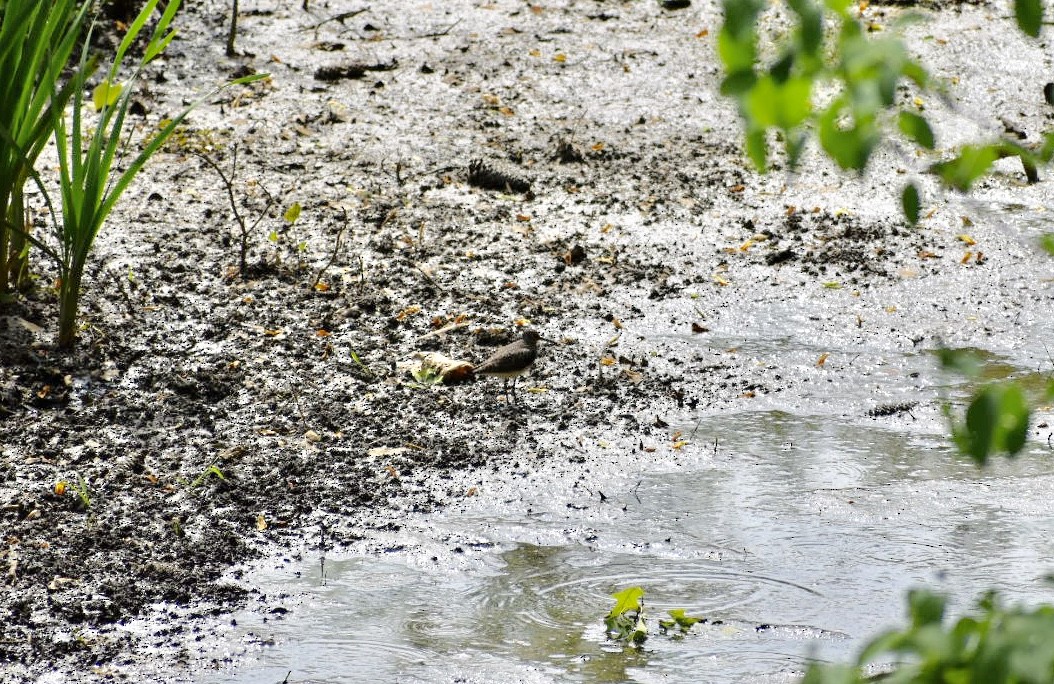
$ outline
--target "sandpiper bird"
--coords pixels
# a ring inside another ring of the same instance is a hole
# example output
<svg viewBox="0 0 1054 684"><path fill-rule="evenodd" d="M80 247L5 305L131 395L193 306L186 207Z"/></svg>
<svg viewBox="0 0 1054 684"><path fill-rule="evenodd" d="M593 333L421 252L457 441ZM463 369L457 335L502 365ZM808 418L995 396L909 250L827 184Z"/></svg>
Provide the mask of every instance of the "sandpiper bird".
<svg viewBox="0 0 1054 684"><path fill-rule="evenodd" d="M538 332L532 329L528 329L524 331L521 339L501 347L482 363L474 368L474 374L499 377L503 378L503 391L509 396L509 379L513 380L511 399L515 400L515 388L518 377L527 371L536 359L538 354L537 345L540 340L549 341L540 336Z"/></svg>

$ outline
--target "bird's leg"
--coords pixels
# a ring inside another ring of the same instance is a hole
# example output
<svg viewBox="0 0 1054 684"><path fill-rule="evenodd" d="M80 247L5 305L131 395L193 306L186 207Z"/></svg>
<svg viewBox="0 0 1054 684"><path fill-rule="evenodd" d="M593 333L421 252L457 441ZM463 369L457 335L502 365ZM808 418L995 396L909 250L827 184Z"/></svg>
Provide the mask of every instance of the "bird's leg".
<svg viewBox="0 0 1054 684"><path fill-rule="evenodd" d="M518 376L513 378L512 385L512 403L516 403L516 387Z"/></svg>

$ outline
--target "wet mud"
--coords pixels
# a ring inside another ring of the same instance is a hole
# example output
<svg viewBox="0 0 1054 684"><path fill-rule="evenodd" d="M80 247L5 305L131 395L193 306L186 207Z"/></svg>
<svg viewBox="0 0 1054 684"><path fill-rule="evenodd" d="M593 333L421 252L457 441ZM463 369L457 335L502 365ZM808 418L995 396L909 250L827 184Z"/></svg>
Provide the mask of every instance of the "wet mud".
<svg viewBox="0 0 1054 684"><path fill-rule="evenodd" d="M55 349L55 270L41 258L36 289L0 312L0 559L5 570L0 599L0 658L6 682L62 673L64 681L193 676L196 649L223 616L246 605L276 611L273 598L240 581L240 565L266 555L364 544L376 552L400 550L388 541L405 513L429 511L478 492L464 485L473 472L554 469L580 478L596 439L619 445L617 459L653 458L687 437L668 428L673 421L773 397L794 411L797 390L823 363L779 368L705 339L715 329L735 328L734 311L757 301L812 299L821 318L828 295L894 288L955 271L960 289L945 296L970 296L972 275L1002 257L1021 264L1019 245L986 225L970 229L986 248L964 259L960 211L948 206L913 230L900 219L890 178L844 179L817 161L799 177L755 175L740 152L736 112L717 95L716 4L667 2L449 3L368 8L350 2L242 3L237 57L223 56L229 3L188 1L181 15L181 35L145 79L137 125L144 133L212 83L255 69L272 78L210 99L135 184L101 235L86 277L78 348L71 354ZM529 325L550 339L510 404L493 378L444 387L412 376L402 364L429 350L478 363ZM910 420L900 398L877 397L874 417ZM894 325L903 342L929 323L901 316ZM1024 182L1009 168L992 182L1004 189ZM1024 124L1039 126L1045 113L1023 109ZM294 202L302 207L295 223L282 217ZM1049 307L1049 294L1035 293L1036 306Z"/></svg>

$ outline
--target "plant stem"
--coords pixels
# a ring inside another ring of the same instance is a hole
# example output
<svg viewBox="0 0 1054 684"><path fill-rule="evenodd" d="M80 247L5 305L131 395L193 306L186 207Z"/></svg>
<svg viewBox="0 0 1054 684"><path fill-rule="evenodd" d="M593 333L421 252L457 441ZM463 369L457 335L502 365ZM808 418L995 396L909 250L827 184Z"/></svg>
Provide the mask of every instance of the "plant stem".
<svg viewBox="0 0 1054 684"><path fill-rule="evenodd" d="M74 346L76 338L76 321L78 309L79 295L84 265L84 261L74 261L69 271L63 275L59 294L60 302L58 347L62 350L71 350Z"/></svg>
<svg viewBox="0 0 1054 684"><path fill-rule="evenodd" d="M226 47L226 57L232 57L236 56L235 43L237 27L238 7L238 0L232 0L231 20Z"/></svg>

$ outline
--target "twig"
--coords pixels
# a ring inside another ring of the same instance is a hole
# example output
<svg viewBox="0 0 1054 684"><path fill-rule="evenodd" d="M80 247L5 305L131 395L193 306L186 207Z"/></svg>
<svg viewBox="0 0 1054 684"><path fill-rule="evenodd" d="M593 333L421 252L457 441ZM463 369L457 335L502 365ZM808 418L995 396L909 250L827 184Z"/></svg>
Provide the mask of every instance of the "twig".
<svg viewBox="0 0 1054 684"><path fill-rule="evenodd" d="M348 19L363 13L369 11L370 7L368 6L364 8L341 13L323 20L313 25L301 28L300 31L310 31L315 30L327 23L335 21L341 23Z"/></svg>
<svg viewBox="0 0 1054 684"><path fill-rule="evenodd" d="M237 145L233 145L232 150L232 160L230 176L228 177L216 162L209 157L199 152L193 152L218 173L226 189L231 209L240 230L239 272L244 281L247 276L247 265L246 260L249 236L256 228L265 216L274 202L274 198L262 183L258 184L267 197L267 204L256 220L251 226L247 226L245 220L238 210L236 198L234 192L234 182L236 178L237 166Z"/></svg>
<svg viewBox="0 0 1054 684"><path fill-rule="evenodd" d="M237 28L238 6L238 0L233 0L232 6L230 27L227 39L226 49L225 53L227 57L232 57L236 56L235 43Z"/></svg>
<svg viewBox="0 0 1054 684"><path fill-rule="evenodd" d="M463 20L460 17L459 19L442 31L419 35L413 38L426 38L441 37L445 36Z"/></svg>
<svg viewBox="0 0 1054 684"><path fill-rule="evenodd" d="M332 266L336 259L340 249L342 236L348 225L348 222L346 210L342 207L341 209L344 221L337 234L333 251L328 261L318 272L312 285L312 289L316 289L325 271Z"/></svg>

